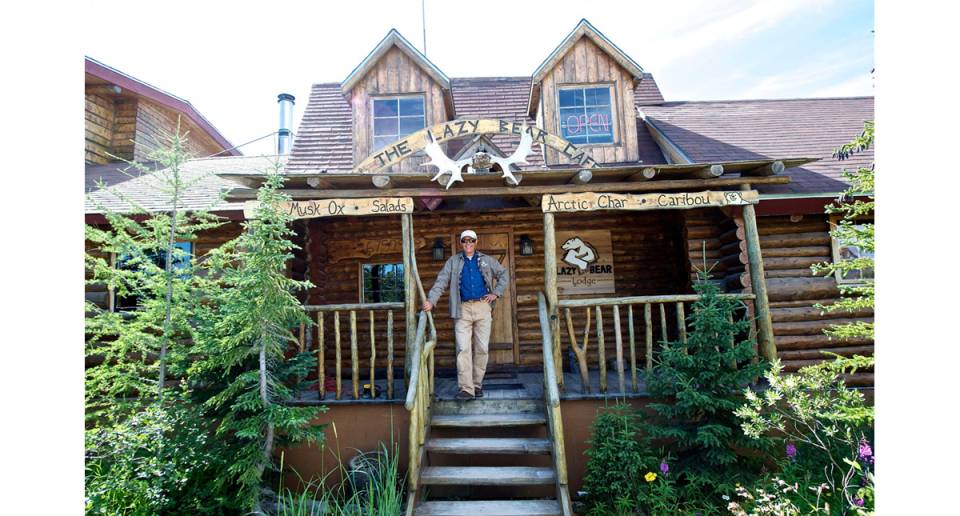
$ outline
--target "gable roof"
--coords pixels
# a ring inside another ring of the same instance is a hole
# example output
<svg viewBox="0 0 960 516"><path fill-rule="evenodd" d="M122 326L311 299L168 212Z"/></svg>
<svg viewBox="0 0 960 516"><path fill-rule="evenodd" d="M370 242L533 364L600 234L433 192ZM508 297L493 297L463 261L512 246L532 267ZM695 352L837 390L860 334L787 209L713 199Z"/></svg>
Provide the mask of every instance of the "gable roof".
<svg viewBox="0 0 960 516"><path fill-rule="evenodd" d="M344 98L337 83L314 84L287 164L287 170L294 172L348 171L353 169L353 123L351 109L348 100ZM525 121L532 127L536 121L526 113L526 103L531 81L530 77L474 77L450 79L451 93L459 118L481 118ZM635 85L635 102L637 106L662 103L663 99L652 75L646 72L643 80ZM648 131L640 130L637 135L640 160L647 165L667 163ZM519 138L508 135L491 135L490 140L507 156L514 151L519 143ZM544 164L541 145L534 145L533 151L522 168L527 170L543 168ZM454 140L448 143L448 154L452 156L469 144L469 140Z"/></svg>
<svg viewBox="0 0 960 516"><path fill-rule="evenodd" d="M341 91L346 94L365 76L367 72L375 66L379 59L395 46L422 68L427 74L445 90L450 90L450 81L444 73L395 29L391 29L387 34L364 59L341 83Z"/></svg>
<svg viewBox="0 0 960 516"><path fill-rule="evenodd" d="M576 26L539 66L533 73L527 107L527 111L532 114L536 112L536 105L539 101L540 84L546 76L563 58L582 36L588 38L637 80L642 82L644 75L642 67L638 64L584 18Z"/></svg>
<svg viewBox="0 0 960 516"><path fill-rule="evenodd" d="M717 162L802 156L821 159L789 170L791 184L762 187L765 194L817 194L836 193L845 190L848 184L841 174L845 168L851 170L873 163L874 155L872 148L854 155L842 162L832 157L833 150L850 141L862 131L866 120L874 119L874 97L676 102L637 106L646 123L661 133L693 162Z"/></svg>
<svg viewBox="0 0 960 516"><path fill-rule="evenodd" d="M133 77L89 57L85 57L85 73L103 83L117 86L136 95L150 100L172 110L183 114L196 126L202 130L224 149L224 153L235 156L243 154L228 140L204 117L192 106L190 102Z"/></svg>

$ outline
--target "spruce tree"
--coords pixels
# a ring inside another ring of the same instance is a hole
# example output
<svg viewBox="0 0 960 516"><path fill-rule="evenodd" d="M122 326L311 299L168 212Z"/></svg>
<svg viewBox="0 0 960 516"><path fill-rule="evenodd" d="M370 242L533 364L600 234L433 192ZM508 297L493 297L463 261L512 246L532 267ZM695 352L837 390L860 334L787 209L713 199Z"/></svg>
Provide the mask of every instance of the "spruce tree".
<svg viewBox="0 0 960 516"><path fill-rule="evenodd" d="M744 436L734 412L743 402L743 388L764 372L766 363L750 363L756 355L753 339L740 337L749 333L750 321L736 318L736 313L746 307L740 301L719 297L719 288L702 273L694 288L700 296L687 319L688 333L686 342L672 341L663 343L658 362L647 380L647 389L659 402L649 404L657 415L646 427L649 436L664 443L668 453L676 458L676 467L670 470L677 472L681 499L705 501L702 512L707 513L723 507L722 494L733 492L736 483L750 479L759 469L759 462L743 453L758 445Z"/></svg>
<svg viewBox="0 0 960 516"><path fill-rule="evenodd" d="M291 241L290 217L277 204L290 199L280 192L282 177L274 171L260 190L254 218L246 222L241 236L210 253L207 265L208 275L218 278L223 287L197 314L202 330L193 353L199 357L190 370L196 396L202 399L209 415L218 421L216 436L229 442L235 454L233 462L221 476L220 483L238 485L238 501L250 510L261 513L260 496L264 473L274 468L273 453L276 444L321 441L323 427L310 424L325 408L289 405L297 391L306 387L302 380L317 364L310 352L298 352L293 328L310 323L294 293L310 286L310 282L294 280L286 275L287 263L295 246Z"/></svg>

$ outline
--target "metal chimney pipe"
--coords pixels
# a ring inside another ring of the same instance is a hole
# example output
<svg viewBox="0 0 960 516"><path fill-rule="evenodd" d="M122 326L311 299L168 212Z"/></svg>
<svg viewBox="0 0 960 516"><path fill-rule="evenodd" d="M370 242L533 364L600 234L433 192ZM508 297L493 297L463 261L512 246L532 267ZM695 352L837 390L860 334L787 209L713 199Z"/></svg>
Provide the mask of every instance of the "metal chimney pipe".
<svg viewBox="0 0 960 516"><path fill-rule="evenodd" d="M279 124L277 146L277 153L280 155L288 154L292 145L292 130L293 109L295 101L295 97L291 94L283 93L278 95L279 113Z"/></svg>

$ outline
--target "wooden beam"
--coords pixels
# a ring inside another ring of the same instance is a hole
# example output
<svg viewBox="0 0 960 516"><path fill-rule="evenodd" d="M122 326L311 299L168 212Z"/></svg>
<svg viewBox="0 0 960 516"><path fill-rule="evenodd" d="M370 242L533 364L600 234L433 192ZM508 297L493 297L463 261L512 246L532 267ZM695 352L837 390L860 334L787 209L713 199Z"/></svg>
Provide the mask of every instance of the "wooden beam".
<svg viewBox="0 0 960 516"><path fill-rule="evenodd" d="M333 185L330 181L316 177L311 177L306 180L306 182L309 186L315 189L323 189L325 190L334 189Z"/></svg>
<svg viewBox="0 0 960 516"><path fill-rule="evenodd" d="M411 350L414 345L416 333L416 305L415 281L413 276L411 255L414 245L411 241L412 229L412 215L406 213L401 215L402 237L402 261L404 269L403 278L404 282L405 325L406 339L404 346L404 350ZM409 385L410 377L414 358L412 353L405 353L404 372L405 385Z"/></svg>
<svg viewBox="0 0 960 516"><path fill-rule="evenodd" d="M657 169L650 167L642 169L642 171L629 176L626 179L626 181L634 181L632 182L647 181L652 179L658 174Z"/></svg>
<svg viewBox="0 0 960 516"><path fill-rule="evenodd" d="M661 191L687 189L709 189L713 187L752 185L788 184L791 179L787 176L772 176L768 177L752 178L729 177L713 179L685 179L644 182L591 183L586 185L545 185L506 187L474 187L454 188L447 190L440 188L400 188L391 190L391 196L428 197L477 197L484 196L507 197L523 197L535 195L596 191L613 192L636 191ZM356 198L381 197L384 193L375 189L335 190L330 194L340 198ZM255 199L258 191L251 189L236 188L227 193L229 199ZM317 192L307 189L284 189L283 192L295 199L315 199Z"/></svg>
<svg viewBox="0 0 960 516"><path fill-rule="evenodd" d="M748 254L751 285L754 296L754 303L758 327L758 346L763 357L768 360L772 360L777 357L776 344L774 339L773 326L767 293L763 262L759 239L755 209L753 205L744 205L743 210L745 236L748 249ZM741 188L750 189L750 185L745 185Z"/></svg>
<svg viewBox="0 0 960 516"><path fill-rule="evenodd" d="M568 184L573 184L582 185L586 184L590 182L593 176L592 171L588 169L584 169L574 174L568 182Z"/></svg>
<svg viewBox="0 0 960 516"><path fill-rule="evenodd" d="M692 172L690 176L702 179L711 179L719 177L723 175L724 171L723 165L715 164L700 169Z"/></svg>
<svg viewBox="0 0 960 516"><path fill-rule="evenodd" d="M741 172L741 176L769 176L781 174L785 169L784 161L775 161L771 163L751 169L746 170Z"/></svg>
<svg viewBox="0 0 960 516"><path fill-rule="evenodd" d="M386 189L390 188L391 182L390 176L384 175L376 175L372 177L372 182L375 187L381 189Z"/></svg>
<svg viewBox="0 0 960 516"><path fill-rule="evenodd" d="M562 387L562 379L563 375L562 364L559 359L560 352L559 345L559 321L557 273L556 239L554 213L544 213L544 289L548 306L548 310L553 338L554 364L556 368L556 376Z"/></svg>

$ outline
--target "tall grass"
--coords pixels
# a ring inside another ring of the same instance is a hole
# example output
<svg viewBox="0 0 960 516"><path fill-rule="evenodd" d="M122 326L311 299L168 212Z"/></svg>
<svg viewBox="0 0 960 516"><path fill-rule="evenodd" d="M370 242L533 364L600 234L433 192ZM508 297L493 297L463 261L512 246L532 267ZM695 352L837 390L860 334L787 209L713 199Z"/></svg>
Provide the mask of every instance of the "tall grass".
<svg viewBox="0 0 960 516"><path fill-rule="evenodd" d="M357 515L374 516L394 516L403 512L405 475L400 475L398 462L399 452L397 444L393 442L391 450L382 441L379 446L381 460L377 461L377 466L365 477L365 486L358 486L354 476L344 465L339 452L339 441L334 455L342 480L327 488L327 480L332 471L318 480L309 482L301 492L295 492L281 485L278 494L277 516Z"/></svg>

